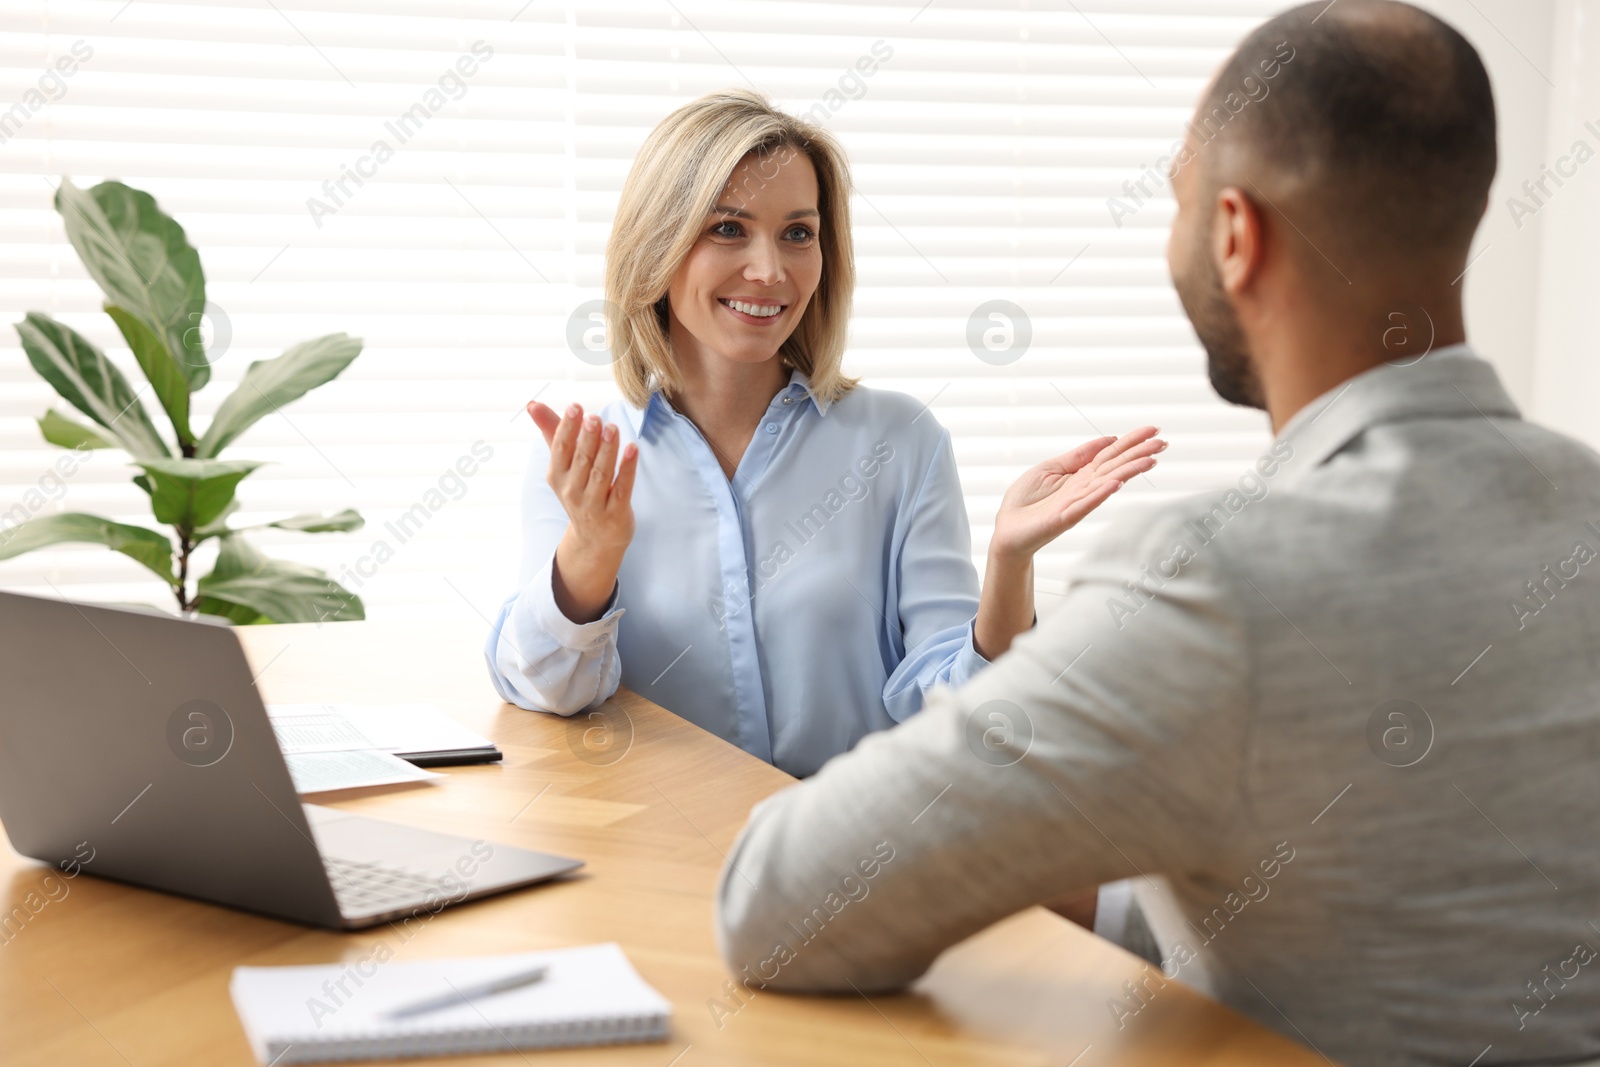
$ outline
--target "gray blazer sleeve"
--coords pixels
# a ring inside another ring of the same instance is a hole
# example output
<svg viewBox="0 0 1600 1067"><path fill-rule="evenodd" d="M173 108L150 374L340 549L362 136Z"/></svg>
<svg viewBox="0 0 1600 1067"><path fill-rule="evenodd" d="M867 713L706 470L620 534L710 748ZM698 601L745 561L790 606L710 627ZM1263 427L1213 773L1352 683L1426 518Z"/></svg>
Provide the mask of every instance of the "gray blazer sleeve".
<svg viewBox="0 0 1600 1067"><path fill-rule="evenodd" d="M1237 809L1251 709L1247 641L1234 597L1207 546L1178 552L1179 516L1171 513L1131 534L1114 535L1085 562L1062 607L1016 641L1009 652L958 690L937 689L923 712L895 729L871 736L813 776L757 805L722 870L717 915L719 946L732 969L766 985L791 990L888 990L922 975L942 950L1018 910L1067 893L1138 874L1200 870L1222 862L1222 831Z"/></svg>

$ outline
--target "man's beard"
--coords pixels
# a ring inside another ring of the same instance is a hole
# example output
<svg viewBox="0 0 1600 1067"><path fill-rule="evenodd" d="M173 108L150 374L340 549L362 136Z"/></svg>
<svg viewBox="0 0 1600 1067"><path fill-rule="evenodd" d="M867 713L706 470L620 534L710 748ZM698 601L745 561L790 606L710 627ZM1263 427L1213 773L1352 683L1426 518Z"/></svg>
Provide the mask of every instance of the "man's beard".
<svg viewBox="0 0 1600 1067"><path fill-rule="evenodd" d="M1175 275L1173 280L1182 306L1207 354L1209 379L1214 390L1224 400L1233 404L1264 410L1266 406L1263 392L1249 355L1249 349L1236 315L1223 290L1216 265L1205 252L1205 242L1197 239L1192 246L1195 250L1182 277Z"/></svg>

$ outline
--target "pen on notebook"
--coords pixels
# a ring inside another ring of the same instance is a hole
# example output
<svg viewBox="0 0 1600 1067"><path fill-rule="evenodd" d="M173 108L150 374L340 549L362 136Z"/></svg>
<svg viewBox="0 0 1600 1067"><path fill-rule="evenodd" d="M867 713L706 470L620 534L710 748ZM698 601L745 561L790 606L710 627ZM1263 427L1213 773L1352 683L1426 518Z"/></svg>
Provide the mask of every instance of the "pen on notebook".
<svg viewBox="0 0 1600 1067"><path fill-rule="evenodd" d="M451 993L416 1002L393 1009L385 1013L386 1017L392 1019L404 1018L454 1006L460 1003L517 989L543 980L548 970L544 964L466 989L453 989Z"/></svg>

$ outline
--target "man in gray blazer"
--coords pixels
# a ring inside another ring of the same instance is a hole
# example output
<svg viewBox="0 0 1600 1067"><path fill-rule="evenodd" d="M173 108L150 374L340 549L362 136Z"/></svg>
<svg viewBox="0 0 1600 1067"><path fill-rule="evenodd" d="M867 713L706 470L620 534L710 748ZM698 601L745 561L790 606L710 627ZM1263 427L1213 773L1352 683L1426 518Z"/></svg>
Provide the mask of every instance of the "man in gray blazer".
<svg viewBox="0 0 1600 1067"><path fill-rule="evenodd" d="M1161 507L1114 532L1081 568L1063 604L975 679L756 808L722 875L717 925L726 962L754 987L801 991L892 990L916 979L944 949L1021 908L1131 877L1163 957L1137 991L1107 1009L1127 1024L1167 981L1183 981L1334 1059L1354 1064L1555 1064L1600 1055L1600 467L1592 450L1521 419L1490 365L1465 346L1459 285L1495 169L1495 117L1488 78L1475 51L1454 29L1413 7L1370 0L1317 1L1271 20L1248 37L1211 83L1172 167L1178 210L1167 258L1223 398L1266 410L1276 440L1224 490Z"/></svg>

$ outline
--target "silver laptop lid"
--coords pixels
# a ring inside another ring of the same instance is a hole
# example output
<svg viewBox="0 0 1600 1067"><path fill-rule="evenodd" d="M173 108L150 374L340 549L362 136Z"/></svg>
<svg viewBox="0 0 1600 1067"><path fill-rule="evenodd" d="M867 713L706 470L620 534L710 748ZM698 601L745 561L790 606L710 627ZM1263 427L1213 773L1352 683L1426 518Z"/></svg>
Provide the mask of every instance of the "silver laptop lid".
<svg viewBox="0 0 1600 1067"><path fill-rule="evenodd" d="M341 926L339 908L244 654L231 628L140 612L0 592L0 819L16 851L54 865L74 861L88 873L328 928Z"/></svg>

